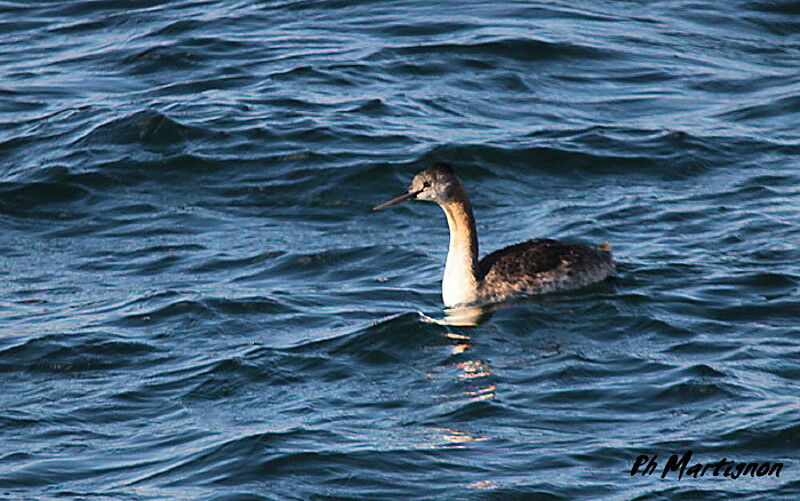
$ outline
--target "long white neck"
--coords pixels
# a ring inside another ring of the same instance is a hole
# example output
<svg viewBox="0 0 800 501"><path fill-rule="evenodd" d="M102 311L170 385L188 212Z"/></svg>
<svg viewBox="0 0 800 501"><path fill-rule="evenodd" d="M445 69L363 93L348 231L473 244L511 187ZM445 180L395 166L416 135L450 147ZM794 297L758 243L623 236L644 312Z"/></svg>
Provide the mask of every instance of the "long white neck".
<svg viewBox="0 0 800 501"><path fill-rule="evenodd" d="M474 302L477 296L478 285L477 270L478 244L474 218L472 212L471 205L464 194L463 199L446 203L441 206L447 218L450 234L450 240L449 247L442 285L442 294L444 305L450 307Z"/></svg>

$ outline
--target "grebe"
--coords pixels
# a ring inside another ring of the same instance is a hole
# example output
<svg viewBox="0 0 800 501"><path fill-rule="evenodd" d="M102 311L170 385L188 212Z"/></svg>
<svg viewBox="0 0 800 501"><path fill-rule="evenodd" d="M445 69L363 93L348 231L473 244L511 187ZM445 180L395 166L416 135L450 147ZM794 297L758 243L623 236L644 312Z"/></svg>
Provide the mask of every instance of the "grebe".
<svg viewBox="0 0 800 501"><path fill-rule="evenodd" d="M535 239L512 245L496 251L478 261L478 243L475 222L470 202L460 180L451 167L443 163L438 163L417 174L406 192L382 204L375 206L373 210L382 209L409 200L435 201L445 212L450 232L450 243L442 283L442 295L444 304L447 308L495 303L519 296L577 289L607 278L615 271L609 244L601 244L596 250L582 244L565 243L549 239Z"/></svg>

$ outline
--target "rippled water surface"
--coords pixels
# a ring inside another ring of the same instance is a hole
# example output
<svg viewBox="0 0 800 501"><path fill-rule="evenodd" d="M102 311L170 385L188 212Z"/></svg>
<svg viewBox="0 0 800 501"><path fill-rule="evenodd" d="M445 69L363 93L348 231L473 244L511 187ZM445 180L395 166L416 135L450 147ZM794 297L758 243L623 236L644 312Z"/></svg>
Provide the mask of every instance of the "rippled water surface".
<svg viewBox="0 0 800 501"><path fill-rule="evenodd" d="M465 2L22 0L0 2L0 495L4 499L562 499L633 498L796 499L800 496L800 363L800 3L794 0ZM404 189L414 173L437 160L455 164L474 202L482 253L535 236L613 245L618 267L615 279L576 292L546 296L498 309L480 325L458 327L425 320L442 317L440 281L448 238L444 217L434 205L417 203L375 213L369 208ZM657 454L659 464L690 449L696 461L784 462L780 477L686 478L628 475L636 456Z"/></svg>

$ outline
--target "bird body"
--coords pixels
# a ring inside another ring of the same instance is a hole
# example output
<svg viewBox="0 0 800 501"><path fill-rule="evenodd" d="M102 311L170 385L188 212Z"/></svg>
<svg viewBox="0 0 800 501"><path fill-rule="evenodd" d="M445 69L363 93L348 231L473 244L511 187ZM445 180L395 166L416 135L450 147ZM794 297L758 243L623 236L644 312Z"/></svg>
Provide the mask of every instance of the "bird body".
<svg viewBox="0 0 800 501"><path fill-rule="evenodd" d="M582 244L566 243L549 239L535 239L515 244L493 252L478 261L478 240L472 207L460 180L449 165L440 163L417 174L407 192L373 209L380 209L412 199L436 202L445 212L450 232L450 241L442 284L443 303L448 307L480 305L503 301L515 297L576 289L604 279L615 272L609 245L604 244L595 249Z"/></svg>

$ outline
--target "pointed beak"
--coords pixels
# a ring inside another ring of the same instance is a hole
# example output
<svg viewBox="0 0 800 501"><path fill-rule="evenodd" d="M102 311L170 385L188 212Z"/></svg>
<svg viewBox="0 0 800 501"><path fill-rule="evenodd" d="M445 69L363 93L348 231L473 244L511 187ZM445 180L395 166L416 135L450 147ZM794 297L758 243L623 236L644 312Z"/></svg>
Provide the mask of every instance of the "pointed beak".
<svg viewBox="0 0 800 501"><path fill-rule="evenodd" d="M421 191L411 191L407 192L395 197L388 201L373 207L373 210L377 210L389 207L415 198Z"/></svg>

